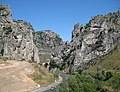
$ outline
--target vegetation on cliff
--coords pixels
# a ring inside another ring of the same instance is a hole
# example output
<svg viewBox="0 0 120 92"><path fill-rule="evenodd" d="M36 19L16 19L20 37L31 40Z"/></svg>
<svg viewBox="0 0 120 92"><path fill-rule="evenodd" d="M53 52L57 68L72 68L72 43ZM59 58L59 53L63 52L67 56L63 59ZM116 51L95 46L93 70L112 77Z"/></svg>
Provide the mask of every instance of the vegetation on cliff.
<svg viewBox="0 0 120 92"><path fill-rule="evenodd" d="M91 66L89 69L85 70L80 74L71 74L69 78L62 84L60 88L60 92L119 92L120 90L120 54L119 56L120 52L120 47L118 47L110 53L103 57L99 60L101 62L98 62L95 66Z"/></svg>

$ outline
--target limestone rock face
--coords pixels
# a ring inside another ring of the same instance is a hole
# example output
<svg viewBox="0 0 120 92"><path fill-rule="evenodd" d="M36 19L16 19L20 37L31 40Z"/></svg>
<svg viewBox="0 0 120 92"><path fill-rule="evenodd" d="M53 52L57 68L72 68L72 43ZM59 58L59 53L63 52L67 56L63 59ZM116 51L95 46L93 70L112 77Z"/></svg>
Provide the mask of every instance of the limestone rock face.
<svg viewBox="0 0 120 92"><path fill-rule="evenodd" d="M29 61L29 60L36 61L38 63L46 62L50 61L51 57L51 55L58 51L57 47L61 46L63 43L62 39L55 33L50 30L44 30L39 32L35 32L31 24L22 20L13 20L12 17L12 13L9 5L6 6L2 4L0 6L0 56L8 57L10 59L20 60L24 60Z"/></svg>
<svg viewBox="0 0 120 92"><path fill-rule="evenodd" d="M39 56L42 64L42 62L49 62L51 58L51 55L55 53L58 49L58 48L62 43L63 45L63 42L61 38L59 37L60 36L50 30L41 30L43 31L39 31L35 33L34 40L36 47L37 45Z"/></svg>
<svg viewBox="0 0 120 92"><path fill-rule="evenodd" d="M63 65L67 66L72 69L71 70L75 71L81 69L89 67L90 65L94 65L96 63L95 59L97 59L102 56L105 55L117 47L120 43L120 12L115 12L117 13L110 13L106 15L99 15L92 18L89 22L89 23L84 26L79 24L79 23L75 25L73 30L72 33L72 41L66 45L61 54L60 55L61 58L60 58L62 62L60 62L60 65L63 66Z"/></svg>
<svg viewBox="0 0 120 92"><path fill-rule="evenodd" d="M0 5L0 55L6 57L10 58L11 59L22 60L26 60L26 61L30 60L34 60L34 61L38 62L40 61L38 55L37 47L35 45L33 41L34 35L33 35L35 31L34 30L31 25L31 24L24 21L20 20L17 21L12 19L11 14L12 16L11 11L9 6Z"/></svg>
<svg viewBox="0 0 120 92"><path fill-rule="evenodd" d="M120 45L120 11L114 13L110 13L106 15L100 15L92 17L88 24L84 25L76 24L72 32L72 40L69 42L63 42L61 38L55 33L49 30L45 30L37 32L35 32L30 23L26 22L22 20L13 20L11 16L12 16L11 10L9 5L5 6L4 5L0 5L0 56L8 57L9 59L24 60L28 61L31 60L35 61L38 63L49 62L51 58L52 59L56 62L59 68L65 67L69 67L70 70L75 71L80 69L84 69L90 66L95 64L97 59L107 54L113 50L119 45Z"/></svg>

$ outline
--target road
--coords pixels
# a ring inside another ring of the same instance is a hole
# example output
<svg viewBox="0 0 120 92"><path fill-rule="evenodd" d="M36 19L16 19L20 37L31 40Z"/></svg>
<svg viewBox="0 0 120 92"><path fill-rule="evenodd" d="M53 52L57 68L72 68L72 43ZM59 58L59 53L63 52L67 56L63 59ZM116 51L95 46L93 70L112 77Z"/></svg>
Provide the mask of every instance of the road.
<svg viewBox="0 0 120 92"><path fill-rule="evenodd" d="M56 88L56 91L59 92L59 87L62 82L68 77L68 74L62 73L60 72L59 74L62 79L63 80L56 82L58 83L54 83L46 87L42 87L32 92L52 92L51 89L52 88Z"/></svg>

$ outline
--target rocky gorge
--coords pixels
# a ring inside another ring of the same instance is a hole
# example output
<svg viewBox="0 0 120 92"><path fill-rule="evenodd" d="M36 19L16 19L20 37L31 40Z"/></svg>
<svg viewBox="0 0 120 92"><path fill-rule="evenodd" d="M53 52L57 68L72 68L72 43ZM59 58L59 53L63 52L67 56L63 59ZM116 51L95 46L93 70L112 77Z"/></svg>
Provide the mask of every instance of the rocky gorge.
<svg viewBox="0 0 120 92"><path fill-rule="evenodd" d="M33 41L33 36L34 38L33 33L35 32L30 23L20 20L16 21L18 20L13 20L11 16L12 16L11 9L10 11L10 6L5 6L1 4L0 7L0 52L1 56L7 57L8 59L23 60L30 61L28 60L33 60L37 62L39 62L38 51L36 46Z"/></svg>
<svg viewBox="0 0 120 92"><path fill-rule="evenodd" d="M65 67L67 67L72 71L82 70L94 65L97 63L96 60L103 56L104 56L113 50L118 46L120 45L120 11L114 13L110 13L106 15L100 15L92 17L88 24L84 25L80 25L79 23L75 25L73 30L72 33L72 40L68 43L67 41L66 44L61 51L61 53L56 57L59 57L59 61L61 61L59 65L60 68Z"/></svg>
<svg viewBox="0 0 120 92"><path fill-rule="evenodd" d="M33 28L31 24L22 20L16 20L12 19L12 13L9 5L6 6L1 4L0 7L0 55L9 59L13 59L22 61L23 60L30 61L34 61L38 63L42 63L51 61L51 60L55 62L56 63L58 68L68 67L71 71L76 71L82 69L84 69L96 63L96 59L98 59L103 56L107 54L116 48L120 43L120 11L114 13L110 13L106 15L99 15L92 17L88 24L84 25L82 25L78 23L74 26L74 28L72 32L72 40L69 42L64 42L60 37L60 36L53 32L49 30L38 31L36 32Z"/></svg>
<svg viewBox="0 0 120 92"><path fill-rule="evenodd" d="M52 53L54 53L54 49L61 44L63 44L63 42L61 38L55 33L50 30L46 30L40 31L35 32L35 31L30 23L26 22L22 20L16 20L12 19L12 13L9 5L6 6L2 4L0 6L0 55L9 59L13 59L22 61L23 60L30 61L34 61L38 63L43 62L48 62L50 58Z"/></svg>

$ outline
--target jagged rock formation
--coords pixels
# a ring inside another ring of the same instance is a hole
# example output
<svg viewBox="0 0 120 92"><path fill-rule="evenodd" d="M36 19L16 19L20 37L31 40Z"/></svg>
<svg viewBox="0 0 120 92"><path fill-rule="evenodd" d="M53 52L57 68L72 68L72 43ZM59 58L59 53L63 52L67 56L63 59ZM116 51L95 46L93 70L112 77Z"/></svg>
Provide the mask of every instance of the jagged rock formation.
<svg viewBox="0 0 120 92"><path fill-rule="evenodd" d="M11 15L12 15L10 8L10 6L4 6L2 3L0 6L0 55L6 57L10 58L8 59L24 60L28 61L29 60L33 60L37 62L39 62L40 61L38 55L38 51L36 46L33 41L33 37L34 37L33 33L35 32L30 23L24 22L26 21L19 20L17 21L12 19Z"/></svg>
<svg viewBox="0 0 120 92"><path fill-rule="evenodd" d="M30 23L20 20L17 21L12 19L12 15L9 4L8 6L0 5L0 55L6 57L13 59L20 60L27 60L25 61L31 60L35 61L38 63L47 62L51 59L55 61L58 64L59 68L66 66L70 68L70 70L76 71L77 70L89 67L90 65L94 65L96 63L95 59L97 59L102 56L107 54L119 45L120 41L120 11L119 11L115 13L110 13L106 15L100 15L93 17L92 18L89 22L89 23L84 26L79 24L79 23L75 25L73 30L72 33L72 38L71 42L63 42L61 38L56 34L53 32L49 30L44 30L39 32L35 32Z"/></svg>
<svg viewBox="0 0 120 92"><path fill-rule="evenodd" d="M2 3L0 6L0 55L6 57L8 57L10 59L20 60L24 60L29 61L29 60L36 61L38 63L46 62L50 61L51 55L52 54L58 49L55 48L59 47L59 45L63 44L63 42L61 38L55 33L49 30L45 30L37 32L34 31L31 24L26 22L22 20L13 20L12 17L12 13L9 5L5 6Z"/></svg>
<svg viewBox="0 0 120 92"><path fill-rule="evenodd" d="M104 15L99 15L92 18L89 23L84 26L79 24L79 23L74 26L74 30L72 32L72 41L65 46L65 48L63 48L62 53L60 55L60 59L62 59L62 64L61 62L60 67L63 67L64 65L69 66L70 69L74 71L77 70L89 67L90 65L94 65L96 63L95 59L97 59L102 56L105 55L111 51L119 45L120 41L120 12L115 12L117 13L109 13L108 15L102 16Z"/></svg>
<svg viewBox="0 0 120 92"><path fill-rule="evenodd" d="M51 56L54 52L55 54L55 52L59 46L63 44L63 42L59 35L58 35L50 30L42 30L44 31L39 31L35 33L34 40L35 43L38 48L39 52L38 50L39 54L39 56L42 64L42 62L49 62L51 58Z"/></svg>

